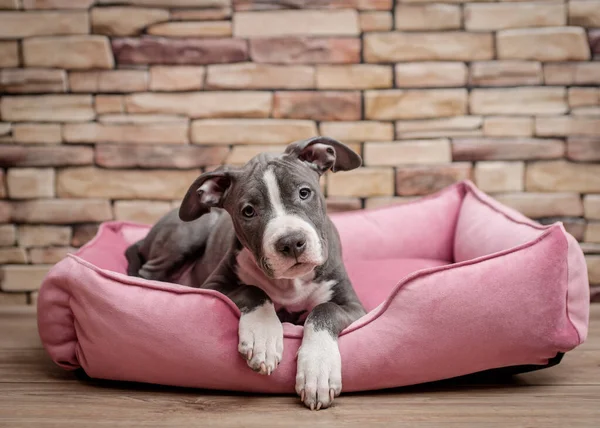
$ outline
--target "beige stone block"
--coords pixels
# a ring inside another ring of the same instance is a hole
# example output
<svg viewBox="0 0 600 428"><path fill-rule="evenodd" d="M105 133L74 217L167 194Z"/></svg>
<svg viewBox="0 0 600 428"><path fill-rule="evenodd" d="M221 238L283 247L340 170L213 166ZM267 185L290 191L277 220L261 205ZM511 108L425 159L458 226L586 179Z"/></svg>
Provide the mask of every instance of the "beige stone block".
<svg viewBox="0 0 600 428"><path fill-rule="evenodd" d="M439 30L457 29L461 28L461 9L459 5L441 4L427 4L421 5L407 4L399 3L395 9L395 29L407 31L422 30L428 31Z"/></svg>
<svg viewBox="0 0 600 428"><path fill-rule="evenodd" d="M600 256L592 255L586 255L585 258L588 270L588 277L591 284L600 284Z"/></svg>
<svg viewBox="0 0 600 428"><path fill-rule="evenodd" d="M600 244L590 243L580 243L580 246L584 253L585 254L600 254Z"/></svg>
<svg viewBox="0 0 600 428"><path fill-rule="evenodd" d="M301 35L324 36L343 35L354 36L360 33L357 10L341 9L339 10L295 10L248 12L236 12L233 18L233 33L235 37L259 37Z"/></svg>
<svg viewBox="0 0 600 428"><path fill-rule="evenodd" d="M365 200L365 209L375 209L398 205L413 202L419 199L419 197L405 197L397 196L387 197L370 197Z"/></svg>
<svg viewBox="0 0 600 428"><path fill-rule="evenodd" d="M268 92L245 91L241 92L194 92L178 94L143 93L128 95L125 100L127 113L153 113L178 114L193 118L238 117L254 118L269 117L272 107L273 95Z"/></svg>
<svg viewBox="0 0 600 428"><path fill-rule="evenodd" d="M328 197L338 196L343 197L361 197L384 196L392 196L394 193L394 173L392 168L367 168L363 167L352 171L329 174L327 176L327 191Z"/></svg>
<svg viewBox="0 0 600 428"><path fill-rule="evenodd" d="M248 63L240 63L236 64L226 64L212 65L208 66L206 85L210 88L219 89L261 89L280 88L295 89L314 88L315 84L315 72L314 68L310 66L294 65L275 65Z"/></svg>
<svg viewBox="0 0 600 428"><path fill-rule="evenodd" d="M177 124L186 124L189 120L182 116L162 114L106 114L98 117L97 121L103 124L158 124L162 123Z"/></svg>
<svg viewBox="0 0 600 428"><path fill-rule="evenodd" d="M583 202L584 208L584 214L585 218L593 220L600 220L600 194L589 194L584 196Z"/></svg>
<svg viewBox="0 0 600 428"><path fill-rule="evenodd" d="M15 10L20 9L20 0L0 0L0 9L7 10Z"/></svg>
<svg viewBox="0 0 600 428"><path fill-rule="evenodd" d="M204 79L206 71L205 67L201 66L187 66L152 66L150 69L150 91L190 91L203 89L204 84Z"/></svg>
<svg viewBox="0 0 600 428"><path fill-rule="evenodd" d="M531 27L543 27L562 26L566 24L566 8L564 3L560 2L525 2L523 3L475 3L465 5L464 13L465 15L465 28L470 31L484 31Z"/></svg>
<svg viewBox="0 0 600 428"><path fill-rule="evenodd" d="M524 162L509 162L493 161L491 162L479 162L475 165L474 174L476 184L482 191L491 193L504 192L518 192L523 191L524 185L524 174L525 166Z"/></svg>
<svg viewBox="0 0 600 428"><path fill-rule="evenodd" d="M359 198L341 197L331 197L326 199L326 205L327 213L345 212L350 211L360 210L362 207L362 203Z"/></svg>
<svg viewBox="0 0 600 428"><path fill-rule="evenodd" d="M167 213L171 211L171 203L166 201L114 201L114 212L116 220L127 221L132 221L147 224L154 224Z"/></svg>
<svg viewBox="0 0 600 428"><path fill-rule="evenodd" d="M27 264L27 255L24 249L16 247L5 247L0 249L0 265L11 264ZM5 293L0 293L0 306L2 303L2 299Z"/></svg>
<svg viewBox="0 0 600 428"><path fill-rule="evenodd" d="M0 224L0 245L1 247L14 245L16 241L16 229L15 225L9 224Z"/></svg>
<svg viewBox="0 0 600 428"><path fill-rule="evenodd" d="M572 62L574 63L554 64L545 64L544 69L544 73L545 83L548 85L555 85L559 84L570 85L600 85L600 62Z"/></svg>
<svg viewBox="0 0 600 428"><path fill-rule="evenodd" d="M107 221L112 219L112 213L110 201L106 200L82 199L37 199L39 200L24 201L13 204L12 217L13 221L20 223L36 223L59 224L86 223Z"/></svg>
<svg viewBox="0 0 600 428"><path fill-rule="evenodd" d="M0 293L0 306L5 305L9 306L20 305L28 305L28 293L16 293Z"/></svg>
<svg viewBox="0 0 600 428"><path fill-rule="evenodd" d="M118 0L118 3L149 7L161 7L184 8L190 7L209 8L218 8L228 6L231 4L232 0ZM112 4L116 2L116 0L96 0L96 4Z"/></svg>
<svg viewBox="0 0 600 428"><path fill-rule="evenodd" d="M76 198L145 199L170 200L183 197L191 183L198 176L199 172L195 170L186 171L164 170L145 171L141 170L109 170L92 167L83 167L79 168L71 168L60 170L57 174L57 193L58 197Z"/></svg>
<svg viewBox="0 0 600 428"><path fill-rule="evenodd" d="M361 39L354 37L319 37L297 36L283 36L281 37L273 37L250 39L249 44L250 56L255 63L301 64L334 64L357 63L361 62Z"/></svg>
<svg viewBox="0 0 600 428"><path fill-rule="evenodd" d="M114 68L114 60L109 41L105 36L90 35L86 36L77 36L35 37L23 40L22 45L24 64L28 67L42 67L72 69L90 69L94 68L105 69Z"/></svg>
<svg viewBox="0 0 600 428"><path fill-rule="evenodd" d="M43 144L58 144L62 142L61 131L61 124L29 123L15 123L12 128L12 136L15 143L30 144L30 143L34 144L38 143Z"/></svg>
<svg viewBox="0 0 600 428"><path fill-rule="evenodd" d="M233 147L225 161L225 164L236 165L242 165L244 164L257 155L261 153L283 153L285 149L286 145L239 145Z"/></svg>
<svg viewBox="0 0 600 428"><path fill-rule="evenodd" d="M359 24L361 32L380 31L386 31L392 29L393 21L392 14L388 12L378 11L368 11L359 13Z"/></svg>
<svg viewBox="0 0 600 428"><path fill-rule="evenodd" d="M571 114L574 116L600 116L600 106L587 106L583 107L579 107L573 108L571 110Z"/></svg>
<svg viewBox="0 0 600 428"><path fill-rule="evenodd" d="M0 268L0 276L4 278L1 283L1 291L29 291L38 290L43 280L51 267L50 265L31 265L27 266L15 265L5 265Z"/></svg>
<svg viewBox="0 0 600 428"><path fill-rule="evenodd" d="M475 62L470 65L469 83L473 86L506 86L529 85L539 85L543 83L542 65L538 62L530 61L515 61L508 60L504 61L497 61Z"/></svg>
<svg viewBox="0 0 600 428"><path fill-rule="evenodd" d="M403 166L397 168L396 177L396 194L400 195L409 196L425 195L433 193L457 182L472 178L472 164L463 162L419 166Z"/></svg>
<svg viewBox="0 0 600 428"><path fill-rule="evenodd" d="M93 164L94 160L94 151L92 147L80 146L46 145L21 145L5 144L0 146L0 156L3 166L10 167L39 167L46 166L61 167L69 165L86 165Z"/></svg>
<svg viewBox="0 0 600 428"><path fill-rule="evenodd" d="M569 25L578 26L589 28L600 27L600 1L596 0L571 0L568 4L569 7L568 11Z"/></svg>
<svg viewBox="0 0 600 428"><path fill-rule="evenodd" d="M63 127L63 137L65 142L70 143L120 143L127 144L131 143L150 144L184 144L188 142L188 122L163 122L161 123L97 123L65 124Z"/></svg>
<svg viewBox="0 0 600 428"><path fill-rule="evenodd" d="M591 137L569 137L567 141L567 158L574 161L593 162L600 162L600 138L596 135Z"/></svg>
<svg viewBox="0 0 600 428"><path fill-rule="evenodd" d="M18 231L18 243L20 247L28 248L35 247L58 246L68 246L71 240L72 232L71 228L67 226L32 225L20 225Z"/></svg>
<svg viewBox="0 0 600 428"><path fill-rule="evenodd" d="M461 62L423 62L419 63L404 63L396 64L395 68L396 82L396 87L447 87L462 86L466 85L467 79L467 66Z"/></svg>
<svg viewBox="0 0 600 428"><path fill-rule="evenodd" d="M590 52L585 31L578 27L551 27L543 28L502 30L497 33L496 40L497 55L499 59L514 59L548 61L562 61L585 60L590 59Z"/></svg>
<svg viewBox="0 0 600 428"><path fill-rule="evenodd" d="M307 120L288 120L268 119L260 120L238 119L208 119L192 121L191 130L191 141L196 144L241 144L276 145L287 144L294 141L309 138L317 135L317 128L315 122Z"/></svg>
<svg viewBox="0 0 600 428"><path fill-rule="evenodd" d="M4 68L9 67L18 67L20 63L19 56L19 48L18 42L14 41L0 41L0 67Z"/></svg>
<svg viewBox="0 0 600 428"><path fill-rule="evenodd" d="M50 168L10 168L7 174L7 184L9 197L13 199L22 199L43 198L54 197L54 169Z"/></svg>
<svg viewBox="0 0 600 428"><path fill-rule="evenodd" d="M495 115L530 115L534 114L543 115L549 115L565 113L567 111L566 94L566 89L558 87L537 87L528 88L524 87L522 88L484 89L475 89L471 91L470 98L470 111L474 114Z"/></svg>
<svg viewBox="0 0 600 428"><path fill-rule="evenodd" d="M3 136L8 136L11 134L12 130L12 124L4 122L0 122L0 136L5 137Z"/></svg>
<svg viewBox="0 0 600 428"><path fill-rule="evenodd" d="M14 204L10 204L9 202L0 201L0 222L4 223L8 223L8 222L13 220L13 218Z"/></svg>
<svg viewBox="0 0 600 428"><path fill-rule="evenodd" d="M325 121L353 121L361 119L362 107L362 100L361 93L357 91L277 91L274 96L272 117L276 118L289 119L307 119Z"/></svg>
<svg viewBox="0 0 600 428"><path fill-rule="evenodd" d="M565 151L565 146L564 141L557 139L541 139L521 137L499 138L487 138L454 138L452 142L453 160L475 161L480 160L521 160L554 159L564 157Z"/></svg>
<svg viewBox="0 0 600 428"><path fill-rule="evenodd" d="M355 65L323 65L317 66L316 73L316 84L318 89L363 89L388 88L393 86L392 68L389 66L385 66L366 64L357 64Z"/></svg>
<svg viewBox="0 0 600 428"><path fill-rule="evenodd" d="M66 92L66 73L62 70L38 69L2 69L0 72L0 92L9 93L37 93Z"/></svg>
<svg viewBox="0 0 600 428"><path fill-rule="evenodd" d="M0 170L0 199L2 199L6 198L7 194L7 192L5 182L5 175L4 170Z"/></svg>
<svg viewBox="0 0 600 428"><path fill-rule="evenodd" d="M586 242L595 243L600 243L600 222L592 221L593 222L588 222L585 233L584 241Z"/></svg>
<svg viewBox="0 0 600 428"><path fill-rule="evenodd" d="M439 139L435 140L413 140L386 142L367 142L364 146L364 164L370 166L389 166L419 164L429 164L452 162L450 141L447 139Z"/></svg>
<svg viewBox="0 0 600 428"><path fill-rule="evenodd" d="M446 118L419 120L402 120L396 122L396 138L401 140L418 138L461 137L478 136L483 135L482 130L483 118L480 116L455 116Z"/></svg>
<svg viewBox="0 0 600 428"><path fill-rule="evenodd" d="M600 136L600 117L574 116L551 116L547 117L539 117L535 118L535 133L539 136Z"/></svg>
<svg viewBox="0 0 600 428"><path fill-rule="evenodd" d="M493 37L491 33L478 33L456 32L417 32L413 33L393 32L369 33L364 35L364 58L366 62L387 62L414 61L441 61L445 60L456 61L490 60L494 57Z"/></svg>
<svg viewBox="0 0 600 428"><path fill-rule="evenodd" d="M46 248L33 248L28 251L30 262L35 265L40 264L53 264L57 263L67 257L67 255L76 251L76 249L71 247L50 247Z"/></svg>
<svg viewBox="0 0 600 428"><path fill-rule="evenodd" d="M534 128L534 122L533 118L529 117L494 116L487 116L483 122L483 132L485 136L496 137L528 137L533 136Z"/></svg>
<svg viewBox="0 0 600 428"><path fill-rule="evenodd" d="M148 26L160 22L169 20L169 10L150 8L128 7L115 6L117 7L96 7L92 9L90 14L91 18L92 32L98 34L102 34L110 36L131 36L139 34Z"/></svg>
<svg viewBox="0 0 600 428"><path fill-rule="evenodd" d="M580 196L575 193L540 193L528 192L526 193L510 193L494 195L494 198L501 203L514 209L526 216L532 218L571 216L581 216L583 213L583 209Z"/></svg>
<svg viewBox="0 0 600 428"><path fill-rule="evenodd" d="M124 112L124 97L121 95L96 95L95 98L95 110L97 114L116 113L120 113Z"/></svg>
<svg viewBox="0 0 600 428"><path fill-rule="evenodd" d="M464 115L467 110L467 99L468 95L466 89L438 89L434 90L399 90L365 91L365 118L370 119L383 120L428 118L454 116Z"/></svg>
<svg viewBox="0 0 600 428"><path fill-rule="evenodd" d="M168 22L156 24L151 26L147 29L147 33L152 35L166 37L228 37L232 35L232 26L230 21L216 21L200 22L187 21L183 22Z"/></svg>
<svg viewBox="0 0 600 428"><path fill-rule="evenodd" d="M230 18L232 13L231 7L223 7L221 8L197 9L172 9L170 15L170 19L176 21L196 21L219 20Z"/></svg>
<svg viewBox="0 0 600 428"><path fill-rule="evenodd" d="M43 12L0 12L0 39L10 39L23 38L35 36L47 36L60 35L83 34L88 33L89 23L87 12L73 11L45 11Z"/></svg>
<svg viewBox="0 0 600 428"><path fill-rule="evenodd" d="M93 4L95 0L21 0L23 5L24 9L87 9Z"/></svg>
<svg viewBox="0 0 600 428"><path fill-rule="evenodd" d="M148 88L148 72L144 70L111 70L109 71L74 71L69 73L69 85L71 92L121 92L125 93L146 91Z"/></svg>
<svg viewBox="0 0 600 428"><path fill-rule="evenodd" d="M99 225L97 224L80 224L78 225L74 225L73 230L73 234L71 242L71 245L75 247L80 247L88 242L95 237L98 231Z"/></svg>
<svg viewBox="0 0 600 428"><path fill-rule="evenodd" d="M569 192L596 193L600 192L600 164L596 164L574 163L563 160L558 160L554 161L546 161L529 164L526 170L526 191L548 191Z"/></svg>
<svg viewBox="0 0 600 428"><path fill-rule="evenodd" d="M345 143L350 142L379 141L391 141L394 137L394 131L392 123L387 123L372 121L336 122L321 122L319 126L320 134L326 136L337 139Z"/></svg>
<svg viewBox="0 0 600 428"><path fill-rule="evenodd" d="M576 87L572 87L568 89L568 100L570 108L576 107L589 106L593 106L600 105L600 88Z"/></svg>

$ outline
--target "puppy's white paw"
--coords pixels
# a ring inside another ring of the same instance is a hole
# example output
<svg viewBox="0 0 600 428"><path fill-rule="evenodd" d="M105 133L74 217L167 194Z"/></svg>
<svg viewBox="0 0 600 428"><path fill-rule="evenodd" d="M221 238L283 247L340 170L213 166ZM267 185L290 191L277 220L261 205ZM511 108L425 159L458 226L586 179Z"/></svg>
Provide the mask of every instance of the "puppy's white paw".
<svg viewBox="0 0 600 428"><path fill-rule="evenodd" d="M283 327L276 314L273 304L271 302L267 302L252 311L247 313L242 314L239 324L239 339L238 350L247 363L250 368L259 373L269 375L274 371L282 360L283 348Z"/></svg>
<svg viewBox="0 0 600 428"><path fill-rule="evenodd" d="M296 391L304 404L312 410L330 407L335 397L341 393L342 386L341 373L341 357L337 341L328 331L324 330L315 331L312 326L305 326L304 338L298 354L296 381Z"/></svg>

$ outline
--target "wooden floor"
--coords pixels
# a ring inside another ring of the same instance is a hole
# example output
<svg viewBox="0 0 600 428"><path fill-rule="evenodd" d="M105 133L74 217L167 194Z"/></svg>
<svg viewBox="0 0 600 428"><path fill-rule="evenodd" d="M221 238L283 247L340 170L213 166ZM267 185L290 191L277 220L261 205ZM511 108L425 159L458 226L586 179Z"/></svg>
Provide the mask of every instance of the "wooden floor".
<svg viewBox="0 0 600 428"><path fill-rule="evenodd" d="M559 366L505 380L476 377L470 377L422 386L360 394L343 394L331 409L315 412L305 409L296 397L235 394L83 379L56 367L44 352L38 339L34 312L29 308L0 308L0 427L137 427L155 426L184 427L200 426L221 427L239 426L264 428L278 426L326 427L427 426L460 427L600 427L600 304L592 308L591 330L588 341L579 348L567 354Z"/></svg>

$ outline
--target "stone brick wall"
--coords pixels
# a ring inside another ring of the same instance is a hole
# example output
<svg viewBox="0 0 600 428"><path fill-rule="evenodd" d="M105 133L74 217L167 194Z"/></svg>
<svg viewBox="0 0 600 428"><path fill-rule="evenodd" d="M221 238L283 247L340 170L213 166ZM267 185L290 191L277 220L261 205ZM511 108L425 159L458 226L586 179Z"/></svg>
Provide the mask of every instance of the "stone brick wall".
<svg viewBox="0 0 600 428"><path fill-rule="evenodd" d="M0 0L0 263L3 276L0 302L35 301L35 291L48 267L93 237L99 222L113 219L152 222L175 205L198 172L225 162L238 164L264 149L280 150L287 142L321 133L343 140L364 155L365 167L354 172L328 176L323 184L332 211L379 206L424 195L460 179L470 178L499 200L542 222L561 220L586 250L592 284L600 282L600 0L477 1L453 0Z"/></svg>

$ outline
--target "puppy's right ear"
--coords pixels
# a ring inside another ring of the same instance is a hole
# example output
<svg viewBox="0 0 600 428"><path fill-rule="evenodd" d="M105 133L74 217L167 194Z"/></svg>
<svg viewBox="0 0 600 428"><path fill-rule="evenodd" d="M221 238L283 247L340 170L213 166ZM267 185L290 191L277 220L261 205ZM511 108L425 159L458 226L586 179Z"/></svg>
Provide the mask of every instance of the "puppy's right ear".
<svg viewBox="0 0 600 428"><path fill-rule="evenodd" d="M192 221L209 212L212 207L222 207L224 199L232 183L232 178L231 173L222 169L219 169L214 171L201 174L189 188L179 208L179 218L184 222Z"/></svg>

